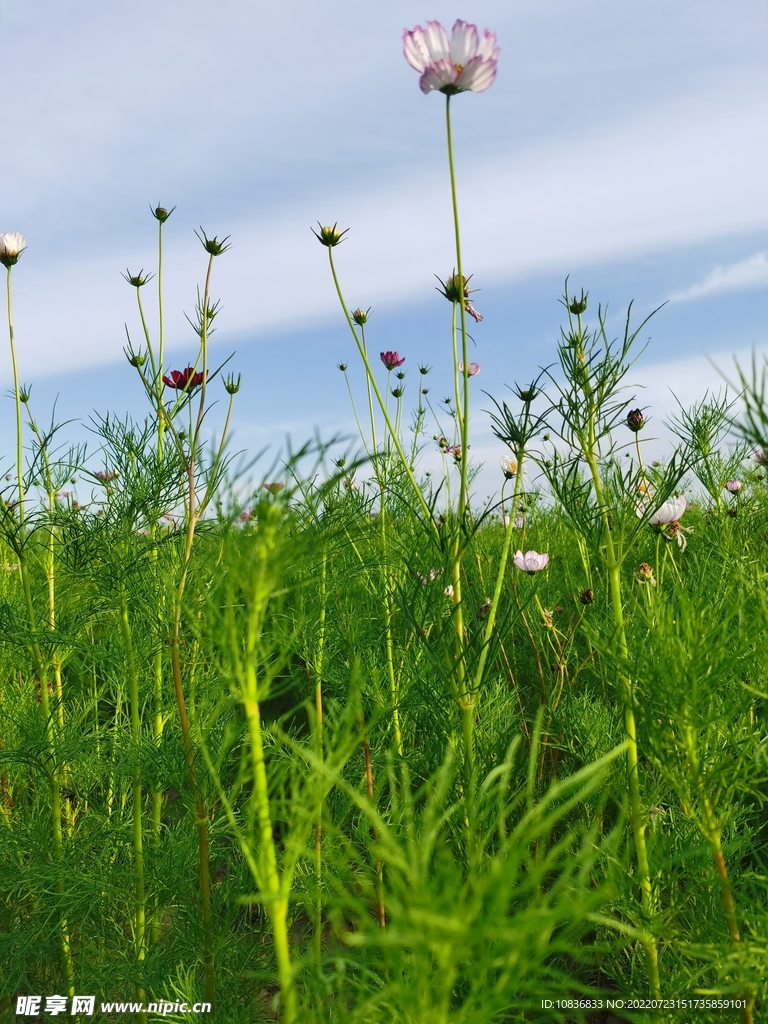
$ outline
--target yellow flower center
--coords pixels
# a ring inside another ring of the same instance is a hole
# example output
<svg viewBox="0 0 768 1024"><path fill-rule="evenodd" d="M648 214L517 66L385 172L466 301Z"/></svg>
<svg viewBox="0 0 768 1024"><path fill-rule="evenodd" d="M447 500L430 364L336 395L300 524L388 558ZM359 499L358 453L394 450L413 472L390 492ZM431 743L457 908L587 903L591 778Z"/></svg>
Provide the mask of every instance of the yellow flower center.
<svg viewBox="0 0 768 1024"><path fill-rule="evenodd" d="M464 68L464 64L454 64L457 74L461 74Z"/></svg>

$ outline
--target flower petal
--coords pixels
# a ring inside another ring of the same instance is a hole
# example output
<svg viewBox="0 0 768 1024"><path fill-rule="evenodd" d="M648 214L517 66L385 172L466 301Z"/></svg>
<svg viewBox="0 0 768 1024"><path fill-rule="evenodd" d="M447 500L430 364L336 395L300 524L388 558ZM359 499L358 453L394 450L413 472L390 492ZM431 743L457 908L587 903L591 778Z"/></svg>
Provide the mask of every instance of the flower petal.
<svg viewBox="0 0 768 1024"><path fill-rule="evenodd" d="M497 64L496 60L487 60L478 56L472 59L462 70L455 82L457 88L463 91L469 91L480 92L485 90L493 84L496 76Z"/></svg>
<svg viewBox="0 0 768 1024"><path fill-rule="evenodd" d="M453 26L450 47L450 58L454 64L464 66L476 55L478 46L478 32L477 27L458 19Z"/></svg>
<svg viewBox="0 0 768 1024"><path fill-rule="evenodd" d="M455 84L457 77L456 69L450 60L446 59L434 64L428 65L421 77L420 82L420 87L423 93L427 93L432 90L439 90L446 86Z"/></svg>
<svg viewBox="0 0 768 1024"><path fill-rule="evenodd" d="M430 61L429 52L424 42L424 33L420 26L418 26L411 32L405 30L403 34L403 47L405 57L410 66L419 72L423 72L425 68Z"/></svg>
<svg viewBox="0 0 768 1024"><path fill-rule="evenodd" d="M427 28L423 33L423 41L429 54L430 63L436 63L450 57L450 47L446 31L440 22L435 21L433 22L427 22Z"/></svg>
<svg viewBox="0 0 768 1024"><path fill-rule="evenodd" d="M479 42L477 49L477 55L489 59L497 60L501 49L496 44L496 36L487 29L483 32L483 38Z"/></svg>

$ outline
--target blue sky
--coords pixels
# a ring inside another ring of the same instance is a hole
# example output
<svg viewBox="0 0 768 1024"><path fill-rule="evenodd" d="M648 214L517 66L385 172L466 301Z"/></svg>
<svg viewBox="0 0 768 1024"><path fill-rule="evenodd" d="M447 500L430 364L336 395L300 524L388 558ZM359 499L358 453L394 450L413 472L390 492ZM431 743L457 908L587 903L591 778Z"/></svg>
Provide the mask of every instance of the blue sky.
<svg viewBox="0 0 768 1024"><path fill-rule="evenodd" d="M686 403L721 383L707 356L729 370L733 355L768 349L768 200L765 189L768 148L768 7L763 0L652 0L636 6L608 0L481 0L461 9L445 4L282 1L280 5L234 0L136 0L127 6L79 0L0 0L0 53L4 82L0 104L5 135L0 230L22 230L30 246L14 272L15 314L22 380L30 383L41 420L58 394L60 416L84 418L90 409L142 412L141 397L122 354L125 322L136 332L135 297L119 272L155 269L155 236L147 202L178 206L166 228L168 364L184 366L194 340L182 313L191 312L205 260L192 229L231 236L232 249L216 262L213 291L222 303L213 355L236 353L231 365L244 374L235 423L237 446L279 446L288 431L297 443L314 433L352 433L353 423L338 361L349 361L355 385L363 383L329 280L325 254L308 229L319 220L351 228L336 254L349 305L374 306L369 338L373 349L398 348L407 369L429 362L434 398L448 385L448 304L434 292L434 273L444 277L454 267L442 96L423 96L401 52L402 28L460 16L496 31L501 49L498 78L489 91L453 101L465 266L472 273L483 321L474 332L479 363L475 455L496 466L499 451L486 426L484 389L497 395L554 359L564 278L612 308L618 322L631 298L640 317L671 299L646 329L651 341L635 370L640 404L650 406L657 424L675 407L671 389ZM10 384L10 359L2 348L0 374ZM1 423L9 422L11 401L4 399Z"/></svg>

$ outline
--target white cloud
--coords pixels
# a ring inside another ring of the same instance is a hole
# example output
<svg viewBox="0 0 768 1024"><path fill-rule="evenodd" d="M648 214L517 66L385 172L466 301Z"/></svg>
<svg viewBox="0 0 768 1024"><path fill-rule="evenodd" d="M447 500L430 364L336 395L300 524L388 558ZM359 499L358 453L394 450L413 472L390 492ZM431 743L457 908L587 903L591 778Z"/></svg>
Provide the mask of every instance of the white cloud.
<svg viewBox="0 0 768 1024"><path fill-rule="evenodd" d="M762 168L768 148L762 102L755 100L714 110L703 99L698 105L682 101L581 140L555 138L491 160L459 158L460 205L463 223L465 268L475 274L477 284L510 281L554 269L560 274L613 259L629 259L768 227ZM318 186L312 195L274 210L268 219L261 217L231 225L233 248L215 264L214 294L222 299L221 333L257 335L319 322L338 314L324 250L308 231L318 216L352 227L348 240L335 251L346 296L351 305L398 306L431 296L436 272L445 276L454 264L447 172L438 153L431 169L398 174L376 189ZM70 256L62 266L35 260L34 239L14 274L22 376L34 365L36 375L119 360L124 339L123 320L135 321L132 295L117 271L151 266L152 247L120 254L114 244L85 261ZM167 228L166 269L169 349L188 344L191 337L180 310L191 311L205 253L176 213ZM721 288L764 274L764 252L711 278Z"/></svg>
<svg viewBox="0 0 768 1024"><path fill-rule="evenodd" d="M688 301L711 294L756 288L768 285L768 253L762 251L738 262L725 266L717 266L701 281L684 290L675 293L670 297L670 301Z"/></svg>

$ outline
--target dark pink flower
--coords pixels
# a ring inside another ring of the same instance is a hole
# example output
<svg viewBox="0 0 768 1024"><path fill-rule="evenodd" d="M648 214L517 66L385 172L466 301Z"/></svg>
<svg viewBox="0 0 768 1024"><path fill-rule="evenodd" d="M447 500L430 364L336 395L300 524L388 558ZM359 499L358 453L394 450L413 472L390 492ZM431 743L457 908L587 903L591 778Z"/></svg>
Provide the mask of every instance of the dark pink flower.
<svg viewBox="0 0 768 1024"><path fill-rule="evenodd" d="M405 361L405 357L400 357L398 352L394 351L380 352L380 357L382 362L388 370L392 370L402 365Z"/></svg>
<svg viewBox="0 0 768 1024"><path fill-rule="evenodd" d="M190 390L201 385L203 381L203 371L195 372L191 366L181 371L177 370L172 370L169 374L162 377L163 382L167 387L179 390Z"/></svg>
<svg viewBox="0 0 768 1024"><path fill-rule="evenodd" d="M452 95L465 91L484 92L495 80L499 51L495 35L486 29L481 40L477 27L458 19L453 26L450 42L444 27L438 22L428 22L425 30L419 26L403 34L404 54L409 64L420 73L420 88L425 94L433 90L438 90L447 95Z"/></svg>

